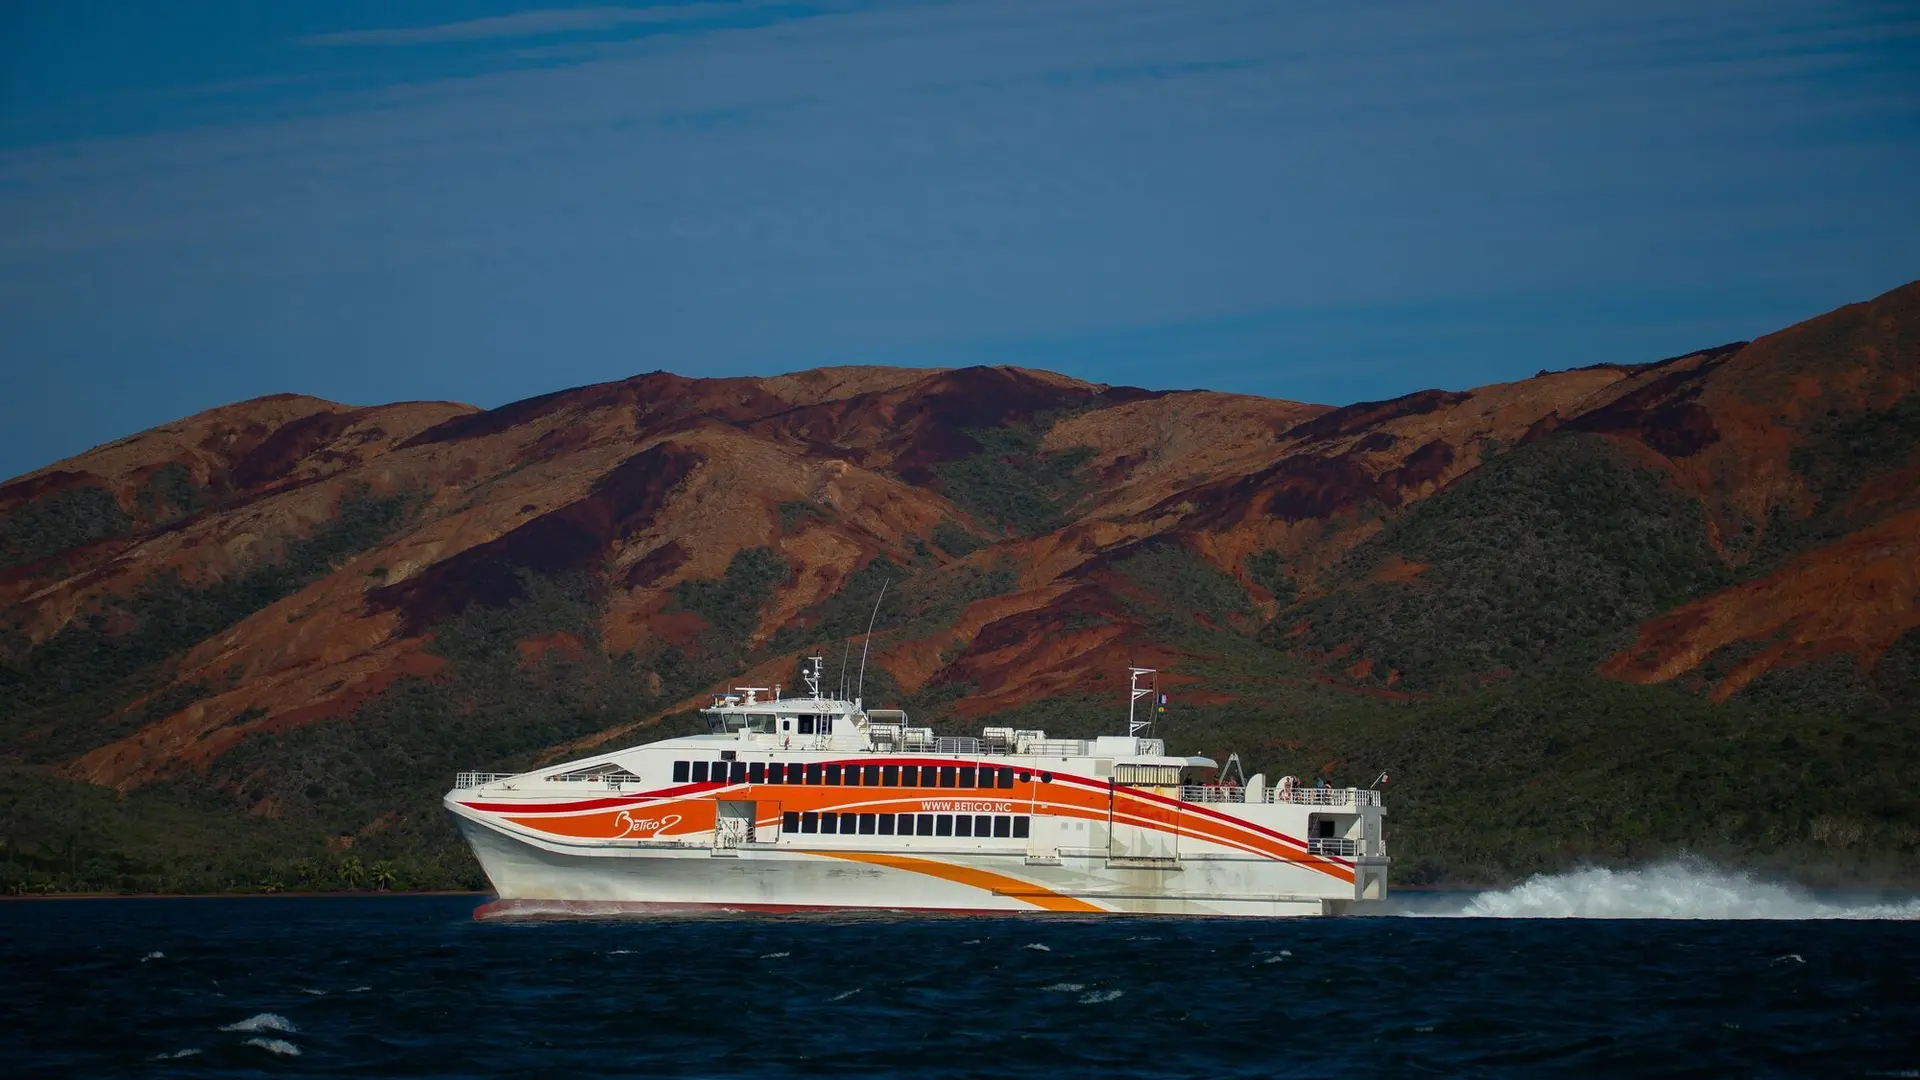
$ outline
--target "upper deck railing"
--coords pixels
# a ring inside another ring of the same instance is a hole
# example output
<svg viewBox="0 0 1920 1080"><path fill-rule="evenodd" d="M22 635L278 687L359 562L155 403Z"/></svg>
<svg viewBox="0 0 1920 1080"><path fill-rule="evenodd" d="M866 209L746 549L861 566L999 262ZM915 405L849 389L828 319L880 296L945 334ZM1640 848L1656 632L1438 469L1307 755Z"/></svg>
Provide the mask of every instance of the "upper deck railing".
<svg viewBox="0 0 1920 1080"><path fill-rule="evenodd" d="M1349 788L1304 788L1296 787L1284 792L1276 788L1266 788L1258 801L1269 804L1280 803L1333 806L1382 806L1381 794L1378 790ZM1197 803L1247 803L1247 788L1237 786L1204 785L1188 785L1181 788L1181 801Z"/></svg>
<svg viewBox="0 0 1920 1080"><path fill-rule="evenodd" d="M456 774L454 789L468 789L480 787L487 784L511 778L514 774L482 772L461 772Z"/></svg>

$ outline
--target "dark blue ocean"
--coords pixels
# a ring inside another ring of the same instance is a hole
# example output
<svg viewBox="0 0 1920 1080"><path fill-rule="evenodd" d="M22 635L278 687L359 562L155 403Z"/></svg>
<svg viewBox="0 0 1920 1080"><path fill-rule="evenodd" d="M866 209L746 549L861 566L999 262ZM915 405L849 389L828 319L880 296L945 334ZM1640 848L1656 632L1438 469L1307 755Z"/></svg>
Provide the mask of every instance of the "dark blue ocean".
<svg viewBox="0 0 1920 1080"><path fill-rule="evenodd" d="M776 1077L780 1076L1065 1077L1512 1075L1717 1075L1920 1076L1920 906L1907 897L1819 897L1674 867L1637 874L1569 874L1499 893L1404 896L1383 916L1267 921L944 917L717 917L591 922L475 922L480 896L27 901L0 903L0 1072L8 1076L401 1076Z"/></svg>

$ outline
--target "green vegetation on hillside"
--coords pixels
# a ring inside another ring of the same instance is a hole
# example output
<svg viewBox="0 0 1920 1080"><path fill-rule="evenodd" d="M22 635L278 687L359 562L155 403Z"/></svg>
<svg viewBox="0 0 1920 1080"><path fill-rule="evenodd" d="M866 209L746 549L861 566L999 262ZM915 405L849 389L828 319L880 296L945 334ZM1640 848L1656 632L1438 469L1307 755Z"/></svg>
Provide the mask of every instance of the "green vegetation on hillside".
<svg viewBox="0 0 1920 1080"><path fill-rule="evenodd" d="M697 614L709 624L714 651L729 653L743 652L747 640L757 625L760 612L789 574L788 565L770 548L762 546L735 552L720 580L692 579L681 582L675 589L675 598L682 609Z"/></svg>
<svg viewBox="0 0 1920 1080"><path fill-rule="evenodd" d="M135 503L142 519L150 524L161 523L188 516L213 503L213 494L195 484L190 470L176 462L168 462L153 472L136 492Z"/></svg>
<svg viewBox="0 0 1920 1080"><path fill-rule="evenodd" d="M30 562L97 540L128 535L132 531L133 520L121 509L111 492L102 487L84 486L51 493L0 514L0 569Z"/></svg>
<svg viewBox="0 0 1920 1080"><path fill-rule="evenodd" d="M1352 553L1338 572L1333 592L1283 612L1282 626L1310 620L1307 642L1326 651L1350 643L1357 652L1401 673L1402 685L1416 690L1469 684L1478 675L1555 661L1596 659L1614 643L1609 635L1729 581L1731 574L1708 543L1700 504L1680 494L1659 470L1636 468L1600 436L1563 433L1505 454L1416 506ZM1410 582L1366 582L1366 578L1394 554L1429 567Z"/></svg>
<svg viewBox="0 0 1920 1080"><path fill-rule="evenodd" d="M1054 453L1042 453L1040 446L1050 422L1038 422L1029 425L972 429L966 432L982 449L970 455L933 466L943 492L979 520L1019 535L1037 535L1062 526L1093 485L1085 467L1094 452L1089 448L1079 447Z"/></svg>
<svg viewBox="0 0 1920 1080"><path fill-rule="evenodd" d="M409 496L377 497L359 489L343 497L334 516L307 537L288 543L284 558L199 588L188 584L171 571L150 577L129 595L115 596L35 647L0 657L0 742L17 761L46 762L61 760L116 740L150 721L152 707L117 717L121 710L167 682L167 664L193 646L325 575L336 562L373 546L403 523L411 502Z"/></svg>
<svg viewBox="0 0 1920 1080"><path fill-rule="evenodd" d="M1796 554L1838 539L1866 523L1846 507L1847 500L1867 482L1913 462L1920 449L1920 392L1909 391L1887 409L1824 416L1811 424L1805 441L1790 453L1789 464L1806 482L1816 499L1811 512L1802 517L1780 505L1770 507L1759 545L1748 572L1765 573Z"/></svg>
<svg viewBox="0 0 1920 1080"><path fill-rule="evenodd" d="M1791 467L1806 478L1821 502L1834 503L1868 479L1889 468L1907 464L1920 446L1920 391L1908 391L1891 408L1821 418L1813 424L1808 441L1794 449L1789 460Z"/></svg>
<svg viewBox="0 0 1920 1080"><path fill-rule="evenodd" d="M1251 630L1254 611L1245 590L1231 576L1212 566L1190 549L1171 543L1148 543L1116 563L1114 569L1138 591L1128 602L1157 636L1181 632L1201 618L1214 626L1239 625Z"/></svg>
<svg viewBox="0 0 1920 1080"><path fill-rule="evenodd" d="M965 529L956 523L948 520L943 520L933 527L931 539L934 545L950 556L957 558L963 557L980 547L982 543Z"/></svg>
<svg viewBox="0 0 1920 1080"><path fill-rule="evenodd" d="M1283 608L1291 604L1297 599L1299 588L1298 578L1291 571L1285 558L1281 552L1269 549L1254 554L1247 559L1246 568L1254 583L1271 594L1279 605Z"/></svg>

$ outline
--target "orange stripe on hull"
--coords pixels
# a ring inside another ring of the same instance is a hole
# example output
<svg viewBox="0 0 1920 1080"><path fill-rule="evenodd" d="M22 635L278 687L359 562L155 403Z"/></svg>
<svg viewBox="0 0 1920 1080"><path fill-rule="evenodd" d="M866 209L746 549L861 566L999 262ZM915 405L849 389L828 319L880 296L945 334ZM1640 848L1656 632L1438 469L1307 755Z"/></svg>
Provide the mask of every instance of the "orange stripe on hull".
<svg viewBox="0 0 1920 1080"><path fill-rule="evenodd" d="M1015 878L986 871L926 859L875 853L813 851L808 854L841 859L926 875L1010 897L1049 911L1084 913L1110 913L1105 909Z"/></svg>

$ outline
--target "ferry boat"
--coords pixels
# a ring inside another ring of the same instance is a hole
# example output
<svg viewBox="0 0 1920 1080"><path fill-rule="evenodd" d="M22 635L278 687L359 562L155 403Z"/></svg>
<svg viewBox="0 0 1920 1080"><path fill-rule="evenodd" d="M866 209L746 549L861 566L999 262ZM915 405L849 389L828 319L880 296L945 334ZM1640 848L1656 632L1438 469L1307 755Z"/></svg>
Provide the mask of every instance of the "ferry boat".
<svg viewBox="0 0 1920 1080"><path fill-rule="evenodd" d="M805 696L783 697L779 688L738 687L715 695L704 712L708 733L667 739L518 774L462 773L443 799L498 895L475 914L594 914L702 909L788 911L832 909L1270 916L1337 914L1388 892L1379 788L1306 787L1293 778L1237 777L1237 757L1221 770L1211 757L1171 756L1135 708L1143 698L1158 704L1154 670L1131 667L1127 735L1058 740L1041 731L987 726L978 737L940 737L896 709L866 708L859 697L821 696L822 657L807 658ZM1200 782L1218 771L1226 782Z"/></svg>

